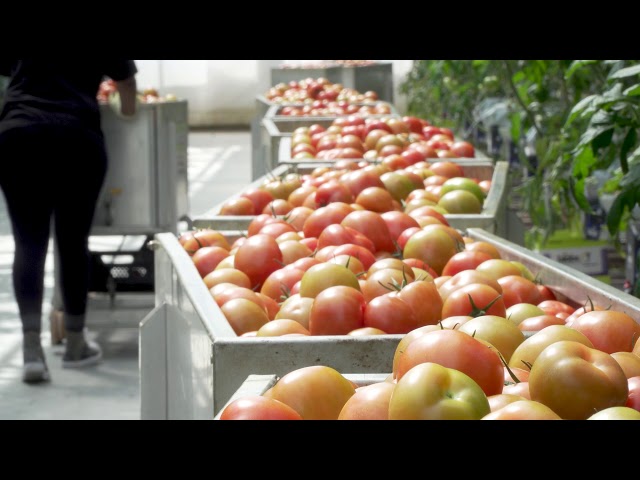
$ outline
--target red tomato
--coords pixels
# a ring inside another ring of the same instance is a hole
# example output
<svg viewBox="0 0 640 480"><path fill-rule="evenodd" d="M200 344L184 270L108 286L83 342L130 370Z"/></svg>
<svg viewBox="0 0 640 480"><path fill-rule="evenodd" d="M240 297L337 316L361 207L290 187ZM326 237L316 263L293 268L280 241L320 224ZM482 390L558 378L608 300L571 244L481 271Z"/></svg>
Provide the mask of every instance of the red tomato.
<svg viewBox="0 0 640 480"><path fill-rule="evenodd" d="M354 201L365 209L374 212L380 213L392 211L394 209L393 198L391 194L387 189L379 187L368 187L361 191Z"/></svg>
<svg viewBox="0 0 640 480"><path fill-rule="evenodd" d="M226 216L232 215L245 216L252 215L256 214L255 205L252 200L246 197L241 196L239 197L230 199L225 201L220 208L219 215Z"/></svg>
<svg viewBox="0 0 640 480"><path fill-rule="evenodd" d="M576 309L573 307L561 301L557 300L544 300L536 305L550 315L555 315L558 313L563 312L568 314L572 314Z"/></svg>
<svg viewBox="0 0 640 480"><path fill-rule="evenodd" d="M458 273L445 281L438 289L443 300L444 301L454 291L464 286L475 283L481 283L489 286L501 295L502 291L502 288L496 280L485 274L476 270L465 270Z"/></svg>
<svg viewBox="0 0 640 480"><path fill-rule="evenodd" d="M563 325L565 324L564 320L554 315L545 314L531 317L525 319L518 324L518 328L522 331L533 332L539 331L548 326L553 325Z"/></svg>
<svg viewBox="0 0 640 480"><path fill-rule="evenodd" d="M438 275L441 275L444 267L451 257L460 251L456 242L448 233L443 230L437 229L429 229L425 228L413 234L407 241L403 250L403 257L422 260L435 270Z"/></svg>
<svg viewBox="0 0 640 480"><path fill-rule="evenodd" d="M336 256L345 254L357 258L361 262L365 270L367 270L376 262L376 258L372 252L368 249L360 245L352 244L345 244L336 247L332 253Z"/></svg>
<svg viewBox="0 0 640 480"><path fill-rule="evenodd" d="M249 199L250 199L254 206L254 214L257 215L261 213L266 205L275 199L270 192L260 188L250 188L240 195Z"/></svg>
<svg viewBox="0 0 640 480"><path fill-rule="evenodd" d="M254 287L260 288L265 279L273 272L282 267L282 262L283 258L278 244L273 237L263 234L257 234L248 238L238 249L235 255L234 264L236 268L242 271L249 276Z"/></svg>
<svg viewBox="0 0 640 480"><path fill-rule="evenodd" d="M541 295L535 283L519 275L509 275L501 277L497 281L502 286L504 303L507 308L517 304L524 303L535 305L541 303Z"/></svg>
<svg viewBox="0 0 640 480"><path fill-rule="evenodd" d="M450 150L454 153L456 157L462 157L473 158L475 155L475 150L472 144L468 142L464 141L456 141L450 146Z"/></svg>
<svg viewBox="0 0 640 480"><path fill-rule="evenodd" d="M374 298L366 304L364 315L364 326L368 327L377 328L391 334L405 334L419 326L417 317L412 307L395 293L388 293Z"/></svg>
<svg viewBox="0 0 640 480"><path fill-rule="evenodd" d="M268 297L273 299L279 302L288 297L293 286L297 282L301 280L305 272L297 269L287 269L283 268L273 272L267 277L262 285L260 292Z"/></svg>
<svg viewBox="0 0 640 480"><path fill-rule="evenodd" d="M193 262L201 277L204 277L215 269L219 263L230 255L228 250L218 246L207 246L198 249L192 256Z"/></svg>
<svg viewBox="0 0 640 480"><path fill-rule="evenodd" d="M640 336L640 324L636 322L633 318L623 312L608 310L601 311L593 311L585 313L574 320L570 326L574 329L584 334L593 344L594 348L610 354L616 352L632 352L635 343Z"/></svg>
<svg viewBox="0 0 640 480"><path fill-rule="evenodd" d="M417 326L433 325L442 319L442 308L443 302L434 283L426 281L414 281L405 286L399 291L398 296L400 298L411 307L417 320Z"/></svg>
<svg viewBox="0 0 640 480"><path fill-rule="evenodd" d="M625 406L640 411L640 376L628 378L628 391L629 391L627 399Z"/></svg>
<svg viewBox="0 0 640 480"><path fill-rule="evenodd" d="M342 220L341 225L355 229L370 239L374 244L376 252L378 251L395 252L395 247L388 228L385 222L378 213L367 211L355 211L350 213Z"/></svg>
<svg viewBox="0 0 640 480"><path fill-rule="evenodd" d="M329 225L341 223L344 218L349 214L353 212L353 208L348 205L348 204L340 202L335 202L324 207L320 207L311 214L304 223L303 227L303 231L305 238L310 237L319 237L323 230Z"/></svg>
<svg viewBox="0 0 640 480"><path fill-rule="evenodd" d="M230 247L229 243L222 233L212 229L204 229L193 232L187 232L181 236L183 248L191 255L192 255L200 248L207 246L217 246L230 251Z"/></svg>
<svg viewBox="0 0 640 480"><path fill-rule="evenodd" d="M462 271L467 270L475 270L476 267L482 263L493 258L488 254L481 252L474 252L465 250L457 253L452 256L443 268L442 275L449 276L453 276Z"/></svg>
<svg viewBox="0 0 640 480"><path fill-rule="evenodd" d="M262 396L248 396L236 400L228 404L221 413L219 419L222 420L302 420L300 414L286 404L274 399Z"/></svg>
<svg viewBox="0 0 640 480"><path fill-rule="evenodd" d="M404 354L398 359L397 372L397 378L399 383L405 374L416 365L427 362L437 363L445 367L455 369L471 377L482 389L487 396L502 393L504 382L503 364L495 349L487 348L486 344L466 333L455 330L444 329L431 331L409 343Z"/></svg>
<svg viewBox="0 0 640 480"><path fill-rule="evenodd" d="M464 315L468 315L476 317L483 315L494 315L504 317L506 316L506 309L501 295L496 290L485 284L474 283L462 287L452 292L443 303L442 315L444 319L450 316Z"/></svg>

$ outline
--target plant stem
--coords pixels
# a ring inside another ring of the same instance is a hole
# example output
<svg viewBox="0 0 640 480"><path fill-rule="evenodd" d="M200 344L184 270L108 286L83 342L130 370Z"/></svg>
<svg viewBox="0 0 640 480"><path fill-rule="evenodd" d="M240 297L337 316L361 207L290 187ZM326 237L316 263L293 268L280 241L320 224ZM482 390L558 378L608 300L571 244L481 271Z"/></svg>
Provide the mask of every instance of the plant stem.
<svg viewBox="0 0 640 480"><path fill-rule="evenodd" d="M543 136L542 132L537 123L533 114L529 110L520 96L515 85L513 81L513 72L508 62L508 60L504 60L503 62L507 70L511 89L516 99L527 115L538 135L541 139Z"/></svg>

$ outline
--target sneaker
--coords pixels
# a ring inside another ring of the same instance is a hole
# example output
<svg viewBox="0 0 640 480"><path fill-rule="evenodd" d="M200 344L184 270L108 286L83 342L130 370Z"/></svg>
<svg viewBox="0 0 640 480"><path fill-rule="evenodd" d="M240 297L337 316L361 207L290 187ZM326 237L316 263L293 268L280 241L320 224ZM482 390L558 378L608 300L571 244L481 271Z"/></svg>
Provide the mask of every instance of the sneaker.
<svg viewBox="0 0 640 480"><path fill-rule="evenodd" d="M25 332L23 339L23 371L22 376L23 382L31 384L50 381L50 374L46 362L45 356L40 341L40 332Z"/></svg>
<svg viewBox="0 0 640 480"><path fill-rule="evenodd" d="M102 356L102 351L100 346L95 342L86 339L84 332L67 332L66 337L66 348L62 363L63 368L81 368L94 365L100 363Z"/></svg>

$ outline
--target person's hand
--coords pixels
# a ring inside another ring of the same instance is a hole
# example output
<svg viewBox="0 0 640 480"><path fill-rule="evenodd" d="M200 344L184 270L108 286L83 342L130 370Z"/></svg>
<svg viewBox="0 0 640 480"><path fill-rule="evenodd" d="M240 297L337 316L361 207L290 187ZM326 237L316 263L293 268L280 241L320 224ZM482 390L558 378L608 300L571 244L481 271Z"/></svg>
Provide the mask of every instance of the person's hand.
<svg viewBox="0 0 640 480"><path fill-rule="evenodd" d="M140 101L136 95L136 104L135 113L132 115L126 115L122 113L122 109L119 91L115 91L109 94L108 101L110 107L114 112L117 116L125 120L132 120L137 118L137 113L139 109Z"/></svg>

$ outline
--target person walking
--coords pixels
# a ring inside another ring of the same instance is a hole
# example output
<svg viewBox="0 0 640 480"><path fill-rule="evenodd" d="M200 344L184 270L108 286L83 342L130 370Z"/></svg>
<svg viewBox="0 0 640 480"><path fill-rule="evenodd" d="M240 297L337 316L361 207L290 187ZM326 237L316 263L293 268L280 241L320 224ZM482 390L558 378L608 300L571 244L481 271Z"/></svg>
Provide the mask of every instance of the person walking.
<svg viewBox="0 0 640 480"><path fill-rule="evenodd" d="M50 375L40 339L44 285L44 270L52 222L60 260L60 287L63 304L66 342L62 364L63 368L78 368L96 364L103 358L100 346L86 338L84 329L88 296L89 262L88 240L98 197L104 181L107 168L107 155L101 127L97 95L100 84L106 77L115 81L120 101L120 115L131 118L136 112L136 63L132 60L51 59L47 60L0 60L0 75L9 76L4 105L0 114L0 187L4 194L10 218L15 246L12 275L13 285L23 330L23 381L29 383L49 381Z"/></svg>

